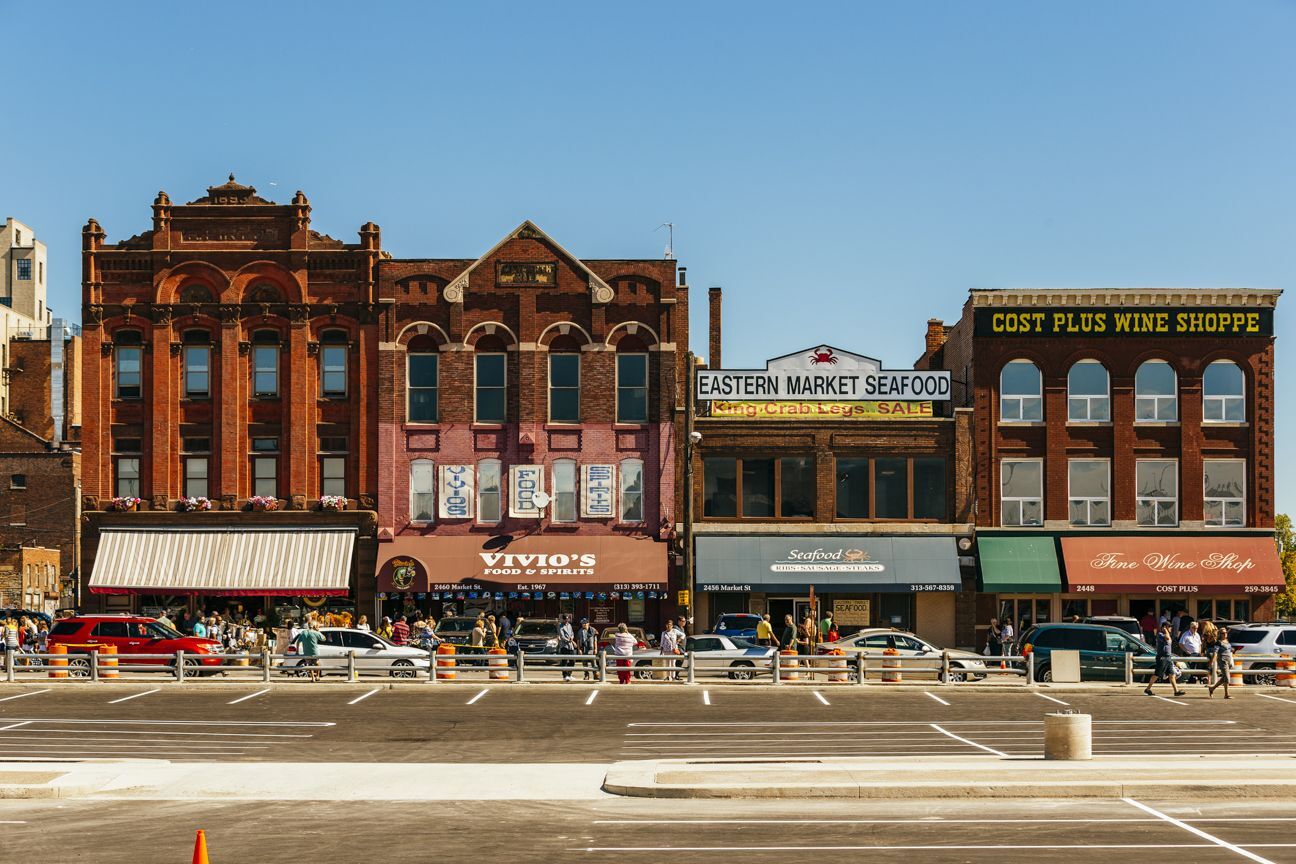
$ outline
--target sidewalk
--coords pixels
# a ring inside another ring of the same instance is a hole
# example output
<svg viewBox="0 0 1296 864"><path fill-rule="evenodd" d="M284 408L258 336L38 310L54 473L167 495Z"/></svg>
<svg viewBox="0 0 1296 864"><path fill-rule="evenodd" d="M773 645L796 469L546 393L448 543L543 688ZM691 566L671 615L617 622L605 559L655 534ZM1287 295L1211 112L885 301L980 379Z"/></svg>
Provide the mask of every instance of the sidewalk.
<svg viewBox="0 0 1296 864"><path fill-rule="evenodd" d="M1142 796L1166 800L1217 798L1223 788L1230 798L1296 798L1296 760L1285 757L1262 756L1253 758L1190 756L1167 760L1097 757L1091 761L1048 761L1037 758L1002 758L987 756L931 758L844 758L771 761L734 759L625 761L610 766L603 787L606 792L633 797L670 798L794 799L819 798L911 799L1036 798L1114 798Z"/></svg>

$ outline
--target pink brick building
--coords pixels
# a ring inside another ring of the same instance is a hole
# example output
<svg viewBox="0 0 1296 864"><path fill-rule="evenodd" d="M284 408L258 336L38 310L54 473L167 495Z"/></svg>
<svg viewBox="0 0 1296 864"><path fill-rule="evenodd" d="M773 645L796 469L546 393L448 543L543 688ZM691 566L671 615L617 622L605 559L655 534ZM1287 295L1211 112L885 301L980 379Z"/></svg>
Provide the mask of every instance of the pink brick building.
<svg viewBox="0 0 1296 864"><path fill-rule="evenodd" d="M677 435L682 419L689 314L684 271L672 260L579 260L529 221L525 222L478 259L386 259L379 264L378 537L376 611L388 615L418 609L437 615L488 608L537 618L569 611L600 626L621 621L654 627L675 610L669 584L675 555Z"/></svg>

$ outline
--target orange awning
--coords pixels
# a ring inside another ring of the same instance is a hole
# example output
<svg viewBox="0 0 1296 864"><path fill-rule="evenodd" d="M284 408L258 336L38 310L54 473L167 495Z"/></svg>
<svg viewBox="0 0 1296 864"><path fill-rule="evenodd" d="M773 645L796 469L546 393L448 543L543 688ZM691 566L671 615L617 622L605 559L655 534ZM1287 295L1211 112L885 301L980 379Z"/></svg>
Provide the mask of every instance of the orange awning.
<svg viewBox="0 0 1296 864"><path fill-rule="evenodd" d="M1111 536L1099 535L1061 538L1067 590L1074 593L1227 594L1273 594L1284 590L1285 584L1274 541L1270 536L1225 536L1160 534L1151 536Z"/></svg>

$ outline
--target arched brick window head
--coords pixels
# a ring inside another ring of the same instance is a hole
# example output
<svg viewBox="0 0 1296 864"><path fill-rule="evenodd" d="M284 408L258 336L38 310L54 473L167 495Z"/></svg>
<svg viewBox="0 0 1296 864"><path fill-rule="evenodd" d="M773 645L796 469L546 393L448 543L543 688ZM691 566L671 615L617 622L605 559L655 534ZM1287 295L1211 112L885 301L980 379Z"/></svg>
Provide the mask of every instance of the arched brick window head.
<svg viewBox="0 0 1296 864"><path fill-rule="evenodd" d="M274 304L283 302L282 292L276 286L264 283L253 286L249 291L247 296L248 302L260 304Z"/></svg>
<svg viewBox="0 0 1296 864"><path fill-rule="evenodd" d="M211 290L207 286L199 284L192 284L182 287L179 293L179 299L182 304L209 304L214 302L214 296Z"/></svg>
<svg viewBox="0 0 1296 864"><path fill-rule="evenodd" d="M1000 421L1005 422L1039 422L1043 420L1042 377L1039 368L1029 360L1014 360L1003 367L1000 377Z"/></svg>

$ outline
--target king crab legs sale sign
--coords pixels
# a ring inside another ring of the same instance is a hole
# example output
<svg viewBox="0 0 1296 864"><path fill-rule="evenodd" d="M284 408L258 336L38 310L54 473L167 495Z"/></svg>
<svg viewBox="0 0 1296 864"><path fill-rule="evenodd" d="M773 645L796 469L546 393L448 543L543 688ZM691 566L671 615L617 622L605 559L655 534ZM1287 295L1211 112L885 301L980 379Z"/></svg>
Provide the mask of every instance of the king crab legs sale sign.
<svg viewBox="0 0 1296 864"><path fill-rule="evenodd" d="M816 402L860 401L865 400L918 401L949 400L951 379L949 371L901 370L885 370L877 360L824 345L768 360L764 370L697 370L695 399L702 402L748 400Z"/></svg>

